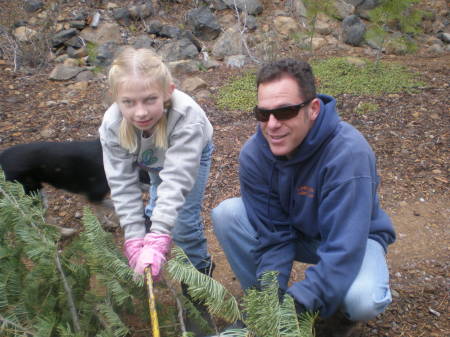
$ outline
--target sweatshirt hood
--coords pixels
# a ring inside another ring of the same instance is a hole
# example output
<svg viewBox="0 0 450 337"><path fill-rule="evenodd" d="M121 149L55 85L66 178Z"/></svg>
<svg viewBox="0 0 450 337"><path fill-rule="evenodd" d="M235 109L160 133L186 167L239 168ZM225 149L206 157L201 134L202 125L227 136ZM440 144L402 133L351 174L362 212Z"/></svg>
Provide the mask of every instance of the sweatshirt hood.
<svg viewBox="0 0 450 337"><path fill-rule="evenodd" d="M279 161L287 165L297 164L306 160L317 151L317 150L333 133L341 119L336 112L336 101L333 97L326 95L320 94L316 97L320 99L320 112L312 127L303 141L293 153L293 157L288 160L284 157L276 156L271 152L270 147L262 132L260 125L258 125L257 136L258 141L262 146L264 155L272 161Z"/></svg>

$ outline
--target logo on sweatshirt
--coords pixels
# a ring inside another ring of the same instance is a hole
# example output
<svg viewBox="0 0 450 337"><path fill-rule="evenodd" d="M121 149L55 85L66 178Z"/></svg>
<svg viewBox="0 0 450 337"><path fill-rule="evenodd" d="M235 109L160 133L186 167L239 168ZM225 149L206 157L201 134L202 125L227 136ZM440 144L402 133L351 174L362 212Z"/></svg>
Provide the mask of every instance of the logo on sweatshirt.
<svg viewBox="0 0 450 337"><path fill-rule="evenodd" d="M147 150L146 150L142 153L142 157L141 159L143 164L147 166L149 166L157 162L158 160L158 158L154 155L154 151L150 149Z"/></svg>
<svg viewBox="0 0 450 337"><path fill-rule="evenodd" d="M304 185L297 188L297 194L305 196L309 198L314 198L315 194L315 189L309 186Z"/></svg>

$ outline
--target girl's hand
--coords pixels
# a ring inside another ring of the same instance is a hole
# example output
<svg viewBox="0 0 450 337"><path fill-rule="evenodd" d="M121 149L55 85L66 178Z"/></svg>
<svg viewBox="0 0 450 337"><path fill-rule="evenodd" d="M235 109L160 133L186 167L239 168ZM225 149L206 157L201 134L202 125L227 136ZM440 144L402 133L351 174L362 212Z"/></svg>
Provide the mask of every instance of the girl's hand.
<svg viewBox="0 0 450 337"><path fill-rule="evenodd" d="M166 234L153 233L149 233L144 236L143 242L143 246L140 250L140 253L137 259L135 266L133 267L136 273L144 274L144 270L147 266L151 266L151 270L153 278L157 281L162 267L166 260L166 256L170 249L171 241L172 241L171 236Z"/></svg>
<svg viewBox="0 0 450 337"><path fill-rule="evenodd" d="M144 238L137 238L135 239L131 239L126 241L124 245L124 253L127 258L129 262L130 267L134 269L136 265L139 256L144 245Z"/></svg>

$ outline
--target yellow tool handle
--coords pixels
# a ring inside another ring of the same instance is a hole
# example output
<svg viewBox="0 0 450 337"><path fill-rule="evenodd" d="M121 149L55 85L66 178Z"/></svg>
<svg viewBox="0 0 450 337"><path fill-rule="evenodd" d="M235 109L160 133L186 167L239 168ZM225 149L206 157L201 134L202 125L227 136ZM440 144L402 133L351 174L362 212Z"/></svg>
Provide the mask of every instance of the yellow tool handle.
<svg viewBox="0 0 450 337"><path fill-rule="evenodd" d="M144 269L148 292L148 300L149 304L150 318L152 326L152 331L153 337L160 337L160 335L158 319L156 308L155 299L153 291L153 283L151 271L151 267L150 266Z"/></svg>

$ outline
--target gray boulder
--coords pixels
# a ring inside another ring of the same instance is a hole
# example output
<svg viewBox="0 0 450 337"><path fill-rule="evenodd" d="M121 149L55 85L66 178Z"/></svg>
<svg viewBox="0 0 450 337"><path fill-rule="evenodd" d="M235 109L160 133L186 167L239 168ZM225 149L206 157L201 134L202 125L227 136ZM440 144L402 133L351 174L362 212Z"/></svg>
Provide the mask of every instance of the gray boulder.
<svg viewBox="0 0 450 337"><path fill-rule="evenodd" d="M78 30L74 28L70 28L70 29L60 31L52 37L51 42L53 47L56 47L62 44L76 35L77 35L78 31Z"/></svg>
<svg viewBox="0 0 450 337"><path fill-rule="evenodd" d="M188 38L182 38L182 39L167 43L162 46L158 49L158 53L161 55L164 60L168 62L186 59L192 59L198 56L198 52L197 48Z"/></svg>
<svg viewBox="0 0 450 337"><path fill-rule="evenodd" d="M216 18L212 12L208 7L200 7L188 11L186 18L186 22L192 29L194 35L199 38L206 41L214 40L219 35L221 31L221 27Z"/></svg>
<svg viewBox="0 0 450 337"><path fill-rule="evenodd" d="M44 7L44 5L43 1L39 0L25 0L23 4L25 11L29 12L30 13L36 12L38 10Z"/></svg>
<svg viewBox="0 0 450 337"><path fill-rule="evenodd" d="M345 18L342 23L342 36L343 42L355 46L359 46L363 42L364 38L364 34L366 30L366 26L359 17L355 15L352 15Z"/></svg>
<svg viewBox="0 0 450 337"><path fill-rule="evenodd" d="M109 41L101 45L97 48L97 51L95 59L91 61L94 65L103 67L108 66L111 64L113 59L115 55L119 49L119 45L117 43L113 41Z"/></svg>
<svg viewBox="0 0 450 337"><path fill-rule="evenodd" d="M223 0L223 1L229 8L233 9L235 8L235 4L236 2L236 6L239 11L244 11L252 15L256 15L260 14L263 10L263 6L259 0Z"/></svg>

